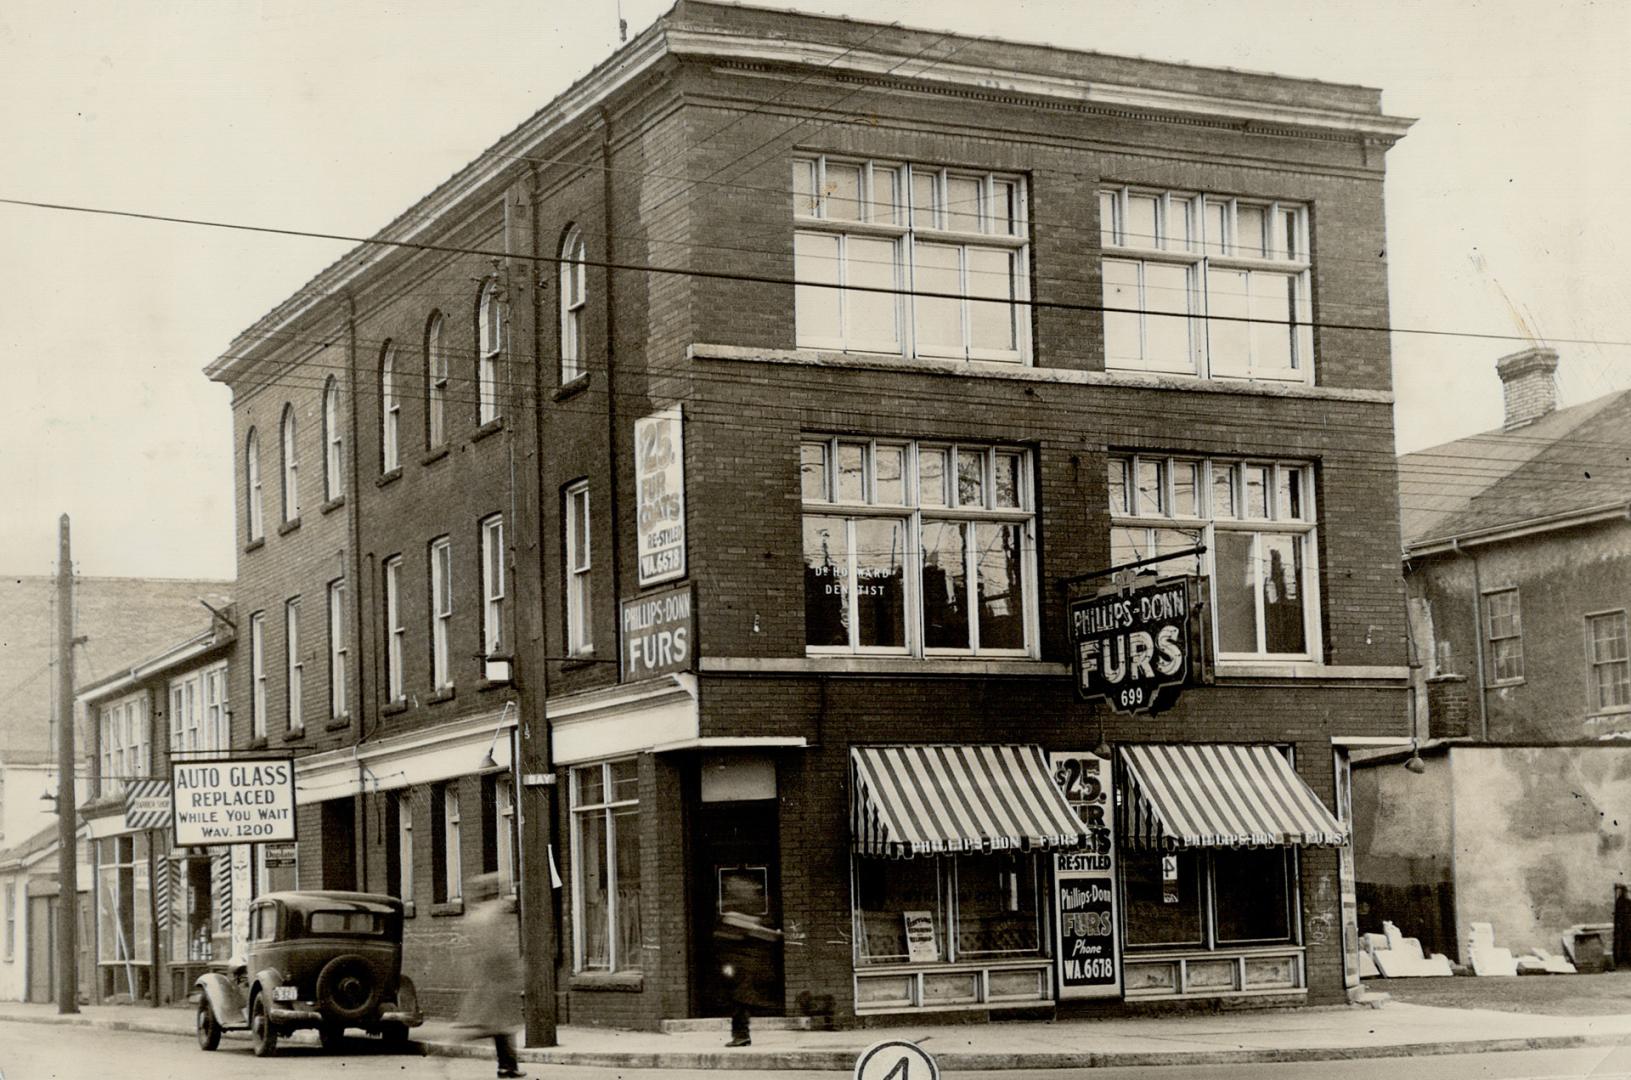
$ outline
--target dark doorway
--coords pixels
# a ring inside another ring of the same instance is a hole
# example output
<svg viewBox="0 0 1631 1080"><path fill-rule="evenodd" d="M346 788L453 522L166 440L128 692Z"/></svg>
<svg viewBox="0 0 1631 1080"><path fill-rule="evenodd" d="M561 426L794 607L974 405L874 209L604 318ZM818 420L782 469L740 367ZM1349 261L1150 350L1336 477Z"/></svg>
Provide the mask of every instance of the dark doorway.
<svg viewBox="0 0 1631 1080"><path fill-rule="evenodd" d="M702 1016L729 1016L733 1008L732 987L721 971L724 964L732 961L719 936L728 912L761 920L766 927L781 929L778 818L775 798L699 803L696 820L694 880L694 899L698 1014ZM782 948L779 940L763 945L762 960L748 975L751 1010L756 1015L782 1015L784 995Z"/></svg>
<svg viewBox="0 0 1631 1080"><path fill-rule="evenodd" d="M357 885L355 858L355 818L354 801L348 797L321 802L321 880L323 889L355 891Z"/></svg>

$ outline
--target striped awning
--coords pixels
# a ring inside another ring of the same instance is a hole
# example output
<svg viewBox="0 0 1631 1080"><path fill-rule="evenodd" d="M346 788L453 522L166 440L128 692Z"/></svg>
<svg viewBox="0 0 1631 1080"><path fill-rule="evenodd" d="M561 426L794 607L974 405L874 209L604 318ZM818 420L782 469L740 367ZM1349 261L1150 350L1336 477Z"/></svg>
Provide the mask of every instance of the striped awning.
<svg viewBox="0 0 1631 1080"><path fill-rule="evenodd" d="M1085 842L1087 831L1053 781L1041 748L1029 745L955 745L853 747L852 833L855 850L861 854L900 857L936 853L1069 847Z"/></svg>
<svg viewBox="0 0 1631 1080"><path fill-rule="evenodd" d="M1272 746L1227 744L1169 745L1145 744L1119 748L1130 787L1129 805L1122 815L1124 841L1135 847L1341 846L1347 840L1346 830L1294 770L1285 755Z"/></svg>

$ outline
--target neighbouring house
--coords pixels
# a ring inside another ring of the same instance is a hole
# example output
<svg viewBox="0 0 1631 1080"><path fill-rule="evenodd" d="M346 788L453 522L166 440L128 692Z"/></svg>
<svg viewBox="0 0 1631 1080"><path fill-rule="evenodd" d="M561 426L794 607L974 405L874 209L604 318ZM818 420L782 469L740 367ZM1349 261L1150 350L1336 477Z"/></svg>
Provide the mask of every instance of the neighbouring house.
<svg viewBox="0 0 1631 1080"><path fill-rule="evenodd" d="M58 973L56 942L60 889L57 827L54 822L24 840L0 850L0 912L3 916L3 949L0 953L0 1001L55 1002ZM78 835L79 920L77 969L80 999L89 1001L93 976L90 871L87 859L85 829L81 826Z"/></svg>
<svg viewBox="0 0 1631 1080"><path fill-rule="evenodd" d="M1404 751L1357 763L1354 776L1359 898L1367 930L1389 918L1426 945L1462 960L1471 922L1491 922L1500 945L1556 950L1561 931L1574 924L1612 922L1615 884L1631 884L1631 667L1627 623L1631 602L1631 390L1613 393L1567 408L1557 408L1555 350L1537 346L1501 358L1496 367L1506 395L1502 427L1400 457L1400 492L1404 563L1413 647L1414 734L1426 772L1414 776L1399 767Z"/></svg>

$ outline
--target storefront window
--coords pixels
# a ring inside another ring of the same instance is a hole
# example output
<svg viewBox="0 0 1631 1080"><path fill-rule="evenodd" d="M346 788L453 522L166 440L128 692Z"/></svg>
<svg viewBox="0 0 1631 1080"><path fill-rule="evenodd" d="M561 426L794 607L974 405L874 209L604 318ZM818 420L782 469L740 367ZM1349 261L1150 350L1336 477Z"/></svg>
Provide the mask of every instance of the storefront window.
<svg viewBox="0 0 1631 1080"><path fill-rule="evenodd" d="M637 971L641 969L640 857L637 759L573 768L571 796L576 959L576 971Z"/></svg>
<svg viewBox="0 0 1631 1080"><path fill-rule="evenodd" d="M1290 940L1291 934L1289 868L1289 849L1283 848L1220 849L1211 855L1218 941L1222 943L1281 942Z"/></svg>
<svg viewBox="0 0 1631 1080"><path fill-rule="evenodd" d="M1037 860L1030 856L992 855L959 859L957 878L957 940L959 957L984 958L1037 955L1040 949L1040 923L1038 911Z"/></svg>
<svg viewBox="0 0 1631 1080"><path fill-rule="evenodd" d="M940 859L887 860L875 858L856 858L858 937L861 963L903 963L909 961L906 912L929 914L931 934L918 933L918 955L939 960L946 957L945 929L947 914L944 894L942 890L943 867ZM934 956L928 957L927 950L932 947Z"/></svg>
<svg viewBox="0 0 1631 1080"><path fill-rule="evenodd" d="M947 856L894 860L858 856L854 859L858 962L862 964L934 963L1043 956L1044 952L1039 897L1040 864L1033 853Z"/></svg>
<svg viewBox="0 0 1631 1080"><path fill-rule="evenodd" d="M150 879L145 842L134 836L120 836L100 840L96 905L98 924L98 958L104 963L148 963L152 958L152 925Z"/></svg>
<svg viewBox="0 0 1631 1080"><path fill-rule="evenodd" d="M1121 855L1126 918L1126 940L1128 945L1193 945L1203 943L1200 883L1200 856L1191 850L1168 853L1128 851Z"/></svg>
<svg viewBox="0 0 1631 1080"><path fill-rule="evenodd" d="M1159 852L1127 851L1121 856L1127 944L1131 947L1213 946L1288 942L1292 939L1293 866L1291 848L1269 847Z"/></svg>
<svg viewBox="0 0 1631 1080"><path fill-rule="evenodd" d="M199 962L212 960L214 947L212 917L212 862L208 857L196 855L161 865L161 871L170 871L170 931L169 960Z"/></svg>

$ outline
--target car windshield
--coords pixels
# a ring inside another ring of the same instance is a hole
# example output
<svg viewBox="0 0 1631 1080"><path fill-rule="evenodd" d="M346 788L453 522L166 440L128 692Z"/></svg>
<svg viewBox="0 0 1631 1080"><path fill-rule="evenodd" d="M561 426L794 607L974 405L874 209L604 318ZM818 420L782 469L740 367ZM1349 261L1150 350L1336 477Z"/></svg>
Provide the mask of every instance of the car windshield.
<svg viewBox="0 0 1631 1080"><path fill-rule="evenodd" d="M363 911L320 910L310 913L308 920L309 932L315 934L343 934L382 935L385 931L385 920L383 915L375 912Z"/></svg>

